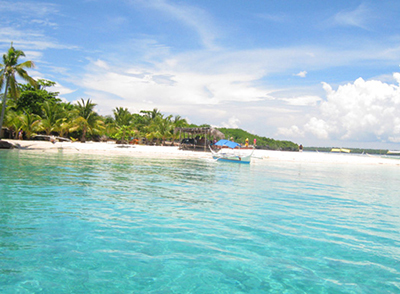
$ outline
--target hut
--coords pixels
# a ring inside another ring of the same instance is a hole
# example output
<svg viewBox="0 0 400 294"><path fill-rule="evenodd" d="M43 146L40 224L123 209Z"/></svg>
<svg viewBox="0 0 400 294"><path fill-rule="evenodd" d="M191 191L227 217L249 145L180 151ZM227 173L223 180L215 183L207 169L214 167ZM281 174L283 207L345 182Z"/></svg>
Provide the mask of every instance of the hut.
<svg viewBox="0 0 400 294"><path fill-rule="evenodd" d="M198 127L196 128L175 128L174 132L175 134L179 133L179 139L180 143L179 147L180 149L191 150L202 149L207 152L207 147L209 144L207 138L215 138L224 139L225 135L217 129L210 127Z"/></svg>

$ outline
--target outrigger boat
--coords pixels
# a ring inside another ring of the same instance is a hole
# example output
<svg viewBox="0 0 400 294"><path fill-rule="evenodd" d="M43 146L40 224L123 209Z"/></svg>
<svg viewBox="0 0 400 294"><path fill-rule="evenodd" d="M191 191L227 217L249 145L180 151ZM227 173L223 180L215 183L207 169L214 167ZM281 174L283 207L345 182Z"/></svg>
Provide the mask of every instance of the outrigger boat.
<svg viewBox="0 0 400 294"><path fill-rule="evenodd" d="M332 147L331 152L344 153L350 153L351 151L350 149L342 148L333 148Z"/></svg>
<svg viewBox="0 0 400 294"><path fill-rule="evenodd" d="M400 151L394 150L390 150L386 153L389 155L400 155Z"/></svg>
<svg viewBox="0 0 400 294"><path fill-rule="evenodd" d="M254 146L252 152L249 154L242 154L240 151L241 144L227 140L221 140L214 144L214 146L219 146L222 148L217 152L210 148L213 158L216 160L233 162L249 164L254 151Z"/></svg>

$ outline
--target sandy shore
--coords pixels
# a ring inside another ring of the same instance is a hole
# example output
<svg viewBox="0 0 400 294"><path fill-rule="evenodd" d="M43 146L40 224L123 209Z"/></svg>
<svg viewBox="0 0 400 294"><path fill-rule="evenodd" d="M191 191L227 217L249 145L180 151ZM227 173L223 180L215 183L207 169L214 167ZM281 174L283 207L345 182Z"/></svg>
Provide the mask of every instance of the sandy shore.
<svg viewBox="0 0 400 294"><path fill-rule="evenodd" d="M96 154L112 156L113 155L126 155L138 157L173 158L199 158L210 159L212 155L208 152L200 152L181 150L177 147L163 146L127 145L119 145L111 142L107 143L89 142L84 143L74 142L58 142L54 144L50 142L46 141L12 140L5 140L11 143L18 146L20 151L27 150L42 152L61 152L75 154L79 153L86 154ZM262 150L255 150L252 161L256 163L260 161L283 161L296 162L319 163L348 164L392 165L400 166L400 159L365 154L361 155L355 154L343 154L316 152L290 152Z"/></svg>

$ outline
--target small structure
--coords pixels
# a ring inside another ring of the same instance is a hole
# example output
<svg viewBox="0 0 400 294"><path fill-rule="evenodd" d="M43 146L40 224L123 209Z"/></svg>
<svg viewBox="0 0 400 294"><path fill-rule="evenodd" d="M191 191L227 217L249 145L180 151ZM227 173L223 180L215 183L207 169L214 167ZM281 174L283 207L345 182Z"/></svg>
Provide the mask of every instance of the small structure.
<svg viewBox="0 0 400 294"><path fill-rule="evenodd" d="M245 163L249 164L254 151L254 145L252 152L247 154L243 154L240 150L241 146L240 144L232 141L226 140L221 140L216 143L215 142L215 146L219 146L222 148L217 152L213 151L210 147L210 149L213 155L213 158L216 160L232 162L241 163ZM223 149L225 147L228 149ZM237 149L236 151L234 150Z"/></svg>
<svg viewBox="0 0 400 294"><path fill-rule="evenodd" d="M207 138L215 138L224 139L225 135L217 129L210 127L199 127L197 128L175 128L174 132L175 134L179 133L179 140L180 142L179 149L191 150L202 149L205 151L208 151L208 142Z"/></svg>
<svg viewBox="0 0 400 294"><path fill-rule="evenodd" d="M331 152L344 153L350 153L351 151L350 149L342 148L333 148L332 147Z"/></svg>

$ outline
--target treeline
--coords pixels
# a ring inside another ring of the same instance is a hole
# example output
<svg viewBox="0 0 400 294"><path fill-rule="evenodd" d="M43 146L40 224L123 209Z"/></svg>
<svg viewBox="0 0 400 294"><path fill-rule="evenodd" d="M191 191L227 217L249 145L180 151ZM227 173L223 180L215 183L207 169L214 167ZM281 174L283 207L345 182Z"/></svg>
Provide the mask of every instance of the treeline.
<svg viewBox="0 0 400 294"><path fill-rule="evenodd" d="M107 116L100 116L94 109L96 105L89 99L79 101L75 104L67 103L58 98L58 92L51 92L46 89L56 83L46 80L38 80L36 88L29 84L18 85L19 99L7 99L7 109L4 122L7 132L6 136L17 139L22 132L25 139L30 139L38 134L53 135L82 141L91 140L99 141L110 139L114 139L125 144L135 138L141 138L148 142L163 143L168 139L175 140L174 128L188 126L187 121L179 116L164 115L156 109L149 111L142 111L138 114L130 113L127 108L117 107L113 110L113 115Z"/></svg>
<svg viewBox="0 0 400 294"><path fill-rule="evenodd" d="M352 148L345 148L351 150L351 153L358 154L379 154L383 155L388 153L387 152L390 150L384 149L372 149ZM304 151L308 151L327 152L331 152L332 148L336 148L340 149L340 147L304 147Z"/></svg>

